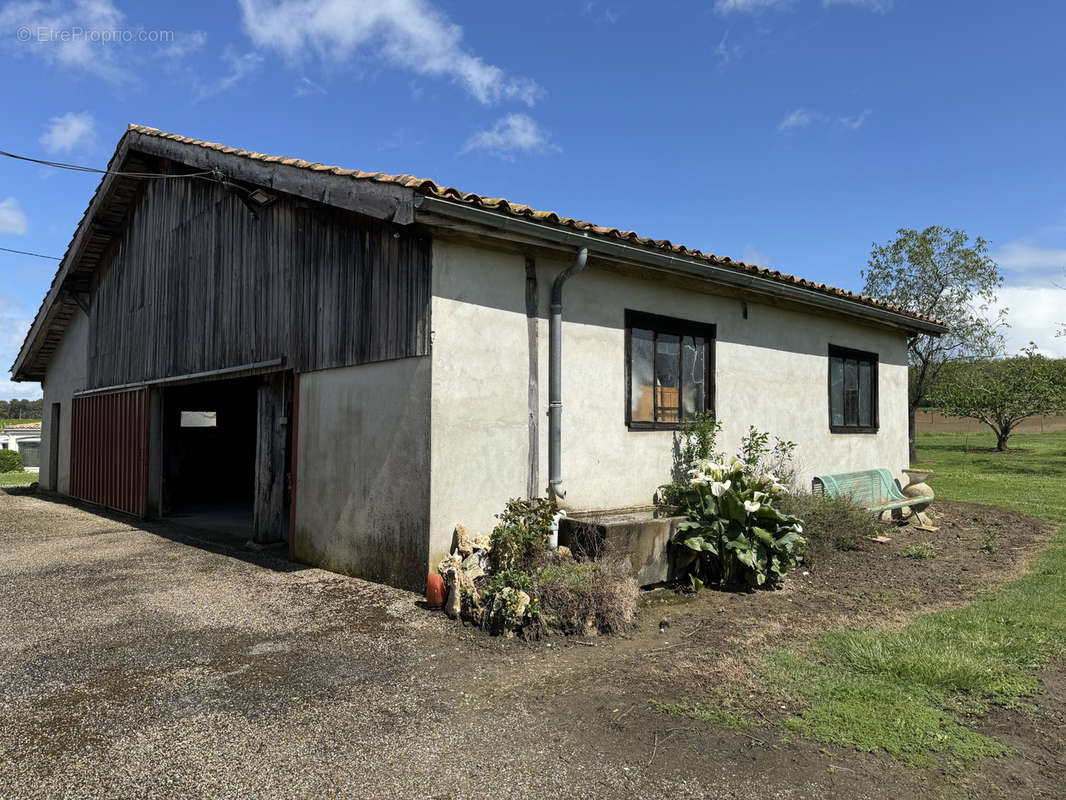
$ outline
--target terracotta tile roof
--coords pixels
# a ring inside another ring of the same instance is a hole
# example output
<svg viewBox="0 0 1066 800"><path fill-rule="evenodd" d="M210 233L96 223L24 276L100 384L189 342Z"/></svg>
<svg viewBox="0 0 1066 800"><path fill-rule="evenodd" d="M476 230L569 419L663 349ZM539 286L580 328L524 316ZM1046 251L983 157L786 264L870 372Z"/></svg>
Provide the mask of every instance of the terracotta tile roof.
<svg viewBox="0 0 1066 800"><path fill-rule="evenodd" d="M292 158L264 154L164 132L154 128L131 124L128 129L143 135L157 137L270 163L277 163L346 177L360 181L369 181L403 186L425 195L466 204L477 207L609 238L706 262L817 292L836 296L926 322L941 325L939 320L903 309L871 296L858 294L822 283L813 282L793 275L689 248L669 241L643 237L632 231L610 228L536 209L501 198L491 198L449 187L442 187L433 181L410 175L397 175L348 169Z"/></svg>
<svg viewBox="0 0 1066 800"><path fill-rule="evenodd" d="M410 175L398 175L347 169L299 159L270 155L177 135L146 126L130 124L126 132L163 139L269 163L277 163L318 172L325 172L359 181L368 181L405 187L421 194L538 222L604 237L750 274L815 292L835 296L942 327L942 321L906 310L870 296L856 294L843 289L713 254L708 254L669 241L642 237L635 232L610 228L536 209L501 198L491 198L461 191L453 187L442 187L433 181ZM43 332L39 327L52 304L48 300L53 297L73 247L106 183L102 178L75 230L65 256L39 309L12 368L16 380L24 379L30 348ZM108 169L118 169L121 149L121 141L108 164Z"/></svg>

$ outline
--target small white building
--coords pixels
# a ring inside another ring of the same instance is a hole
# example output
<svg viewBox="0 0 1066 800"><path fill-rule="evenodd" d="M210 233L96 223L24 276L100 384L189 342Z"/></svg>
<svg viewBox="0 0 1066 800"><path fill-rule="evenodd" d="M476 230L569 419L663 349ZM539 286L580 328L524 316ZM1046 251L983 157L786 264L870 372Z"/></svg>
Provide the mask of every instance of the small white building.
<svg viewBox="0 0 1066 800"><path fill-rule="evenodd" d="M231 515L244 508L257 541L287 541L292 558L329 569L417 589L449 546L456 523L487 533L508 498L553 493L573 512L644 508L671 475L673 440L681 420L711 410L723 423L721 445L734 452L749 424L797 443L799 478L883 466L898 475L908 466L907 337L946 330L939 322L864 296L677 245L446 187L411 176L361 172L243 150L132 125L120 141L13 367L14 379L43 381L45 409L43 487L146 517L218 505Z"/></svg>
<svg viewBox="0 0 1066 800"><path fill-rule="evenodd" d="M0 431L0 449L11 450L17 452L22 456L24 468L28 471L38 471L40 464L40 452L42 425L37 422L6 425Z"/></svg>

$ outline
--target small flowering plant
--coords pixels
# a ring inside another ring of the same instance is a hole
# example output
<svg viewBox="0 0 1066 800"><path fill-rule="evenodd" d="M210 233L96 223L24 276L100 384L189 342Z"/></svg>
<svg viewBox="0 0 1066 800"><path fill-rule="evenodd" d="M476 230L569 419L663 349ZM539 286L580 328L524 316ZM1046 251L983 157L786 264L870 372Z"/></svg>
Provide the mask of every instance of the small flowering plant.
<svg viewBox="0 0 1066 800"><path fill-rule="evenodd" d="M778 511L776 503L787 489L772 472L759 472L755 466L735 458L721 464L711 459L698 460L689 471L689 485L682 495L682 509L689 519L679 525L673 540L676 567L698 591L707 581L756 587L776 585L789 569L801 561L806 542L801 519Z"/></svg>
<svg viewBox="0 0 1066 800"><path fill-rule="evenodd" d="M495 570L508 570L531 571L543 557L548 547L552 523L558 509L554 498L534 498L530 499L511 499L507 503L504 511L497 516L498 522L491 534L491 556Z"/></svg>

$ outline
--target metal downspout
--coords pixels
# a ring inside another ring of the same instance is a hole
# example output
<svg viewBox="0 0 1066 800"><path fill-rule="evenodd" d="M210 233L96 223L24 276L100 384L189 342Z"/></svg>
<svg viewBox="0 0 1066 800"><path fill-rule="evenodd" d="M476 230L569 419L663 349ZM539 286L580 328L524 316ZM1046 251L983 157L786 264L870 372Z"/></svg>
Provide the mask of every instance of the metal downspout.
<svg viewBox="0 0 1066 800"><path fill-rule="evenodd" d="M557 275L552 285L550 308L549 345L549 495L561 502L565 497L565 491L562 487L561 466L561 427L562 405L561 393L562 323L562 294L563 284L571 277L582 271L586 265L588 254L588 247L581 247L572 266Z"/></svg>

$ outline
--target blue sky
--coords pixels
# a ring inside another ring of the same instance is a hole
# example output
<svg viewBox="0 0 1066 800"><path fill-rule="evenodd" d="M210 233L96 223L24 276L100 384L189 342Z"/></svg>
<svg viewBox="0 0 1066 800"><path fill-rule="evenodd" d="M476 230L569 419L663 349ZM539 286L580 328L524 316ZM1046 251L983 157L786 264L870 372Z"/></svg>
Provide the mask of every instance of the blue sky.
<svg viewBox="0 0 1066 800"><path fill-rule="evenodd" d="M898 227L951 226L988 239L1008 281L1000 302L1012 309L1011 347L1034 340L1049 354L1066 355L1066 339L1054 339L1054 322L1066 318L1066 205L1066 49L1062 45L1066 9L1055 3L987 3L904 0L710 0L703 2L482 3L435 0L242 0L148 6L121 0L0 1L3 118L0 150L103 167L129 121L245 148L362 169L415 174L457 187L672 241L856 290L872 243L890 240ZM0 246L61 256L96 185L96 178L0 158ZM55 271L55 262L0 252L0 363L9 366ZM0 383L0 396L40 396L37 385Z"/></svg>

